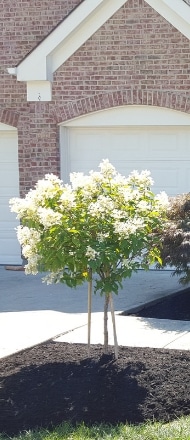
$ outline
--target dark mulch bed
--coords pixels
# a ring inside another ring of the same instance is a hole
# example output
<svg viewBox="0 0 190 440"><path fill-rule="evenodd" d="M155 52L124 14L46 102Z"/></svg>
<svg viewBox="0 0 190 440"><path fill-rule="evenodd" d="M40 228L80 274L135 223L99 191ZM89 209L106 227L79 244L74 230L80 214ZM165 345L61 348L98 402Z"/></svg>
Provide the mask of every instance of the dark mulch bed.
<svg viewBox="0 0 190 440"><path fill-rule="evenodd" d="M82 344L72 344L50 342L40 345L0 360L0 432L6 432L11 435L26 429L40 427L50 427L67 420L75 423L83 421L88 424L99 422L106 422L114 424L118 422L128 422L136 424L149 420L168 421L184 415L190 414L190 392L189 373L190 351L119 347L119 361L114 361L113 347L110 348L110 355L102 355L102 346L92 346L90 359L87 355L87 346Z"/></svg>
<svg viewBox="0 0 190 440"><path fill-rule="evenodd" d="M172 295L167 298L163 299L157 303L151 306L145 307L138 312L132 315L139 316L163 319L180 320L185 320L190 321L190 287L179 293ZM128 314L124 312L123 314Z"/></svg>

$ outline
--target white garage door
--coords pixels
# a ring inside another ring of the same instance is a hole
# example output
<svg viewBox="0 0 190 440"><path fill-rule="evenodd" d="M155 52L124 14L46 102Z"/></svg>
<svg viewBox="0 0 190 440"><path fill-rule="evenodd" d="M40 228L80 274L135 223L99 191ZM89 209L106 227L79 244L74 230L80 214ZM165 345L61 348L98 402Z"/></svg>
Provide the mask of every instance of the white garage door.
<svg viewBox="0 0 190 440"><path fill-rule="evenodd" d="M0 139L0 264L17 264L21 263L20 252L20 247L17 240L15 229L18 223L16 220L16 214L10 212L9 201L11 197L19 196L19 183L18 160L18 150L17 131L15 130L9 131L8 126L6 130L2 130L3 124L1 124Z"/></svg>
<svg viewBox="0 0 190 440"><path fill-rule="evenodd" d="M101 160L108 158L120 173L126 176L134 169L140 171L145 169L150 170L155 183L153 190L155 192L166 191L168 195L175 195L181 193L190 191L190 128L186 126L177 127L173 126L154 126L144 127L86 127L69 127L61 130L65 130L62 151L62 178L68 181L70 172L82 172L87 173L92 169L96 171Z"/></svg>

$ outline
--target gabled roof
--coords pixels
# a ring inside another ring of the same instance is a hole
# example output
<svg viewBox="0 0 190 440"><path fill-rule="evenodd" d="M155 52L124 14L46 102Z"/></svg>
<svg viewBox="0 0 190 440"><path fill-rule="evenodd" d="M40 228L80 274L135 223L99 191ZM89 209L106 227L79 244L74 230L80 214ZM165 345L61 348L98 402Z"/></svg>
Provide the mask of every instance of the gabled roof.
<svg viewBox="0 0 190 440"><path fill-rule="evenodd" d="M129 0L83 0L72 12L66 19L62 22L16 67L8 69L8 73L17 75L17 81L27 81L27 99L33 101L42 100L46 101L51 100L51 84L54 72L79 48L112 16ZM145 0L147 4L154 9L185 36L190 39L190 9L187 4L190 0Z"/></svg>

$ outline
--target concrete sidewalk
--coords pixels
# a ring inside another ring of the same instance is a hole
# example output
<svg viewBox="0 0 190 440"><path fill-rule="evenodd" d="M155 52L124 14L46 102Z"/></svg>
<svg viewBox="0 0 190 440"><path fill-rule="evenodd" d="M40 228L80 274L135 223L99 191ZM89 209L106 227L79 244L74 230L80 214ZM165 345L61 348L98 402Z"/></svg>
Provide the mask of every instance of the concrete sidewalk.
<svg viewBox="0 0 190 440"><path fill-rule="evenodd" d="M47 286L41 282L41 276L26 276L24 272L8 271L1 265L0 270L0 347L0 358L53 338L58 343L64 342L75 343L87 343L87 285L72 291L64 285L55 285ZM178 279L171 276L171 271L158 271L152 270L148 272L140 271L129 279L125 280L123 290L120 291L118 296L114 296L114 304L116 312L116 322L119 345L134 346L142 346L172 348L190 350L190 322L151 319L120 316L120 312L132 309L183 289L178 283ZM91 343L103 343L103 305L104 299L98 295L93 295ZM109 344L113 344L111 318L108 322L109 328Z"/></svg>

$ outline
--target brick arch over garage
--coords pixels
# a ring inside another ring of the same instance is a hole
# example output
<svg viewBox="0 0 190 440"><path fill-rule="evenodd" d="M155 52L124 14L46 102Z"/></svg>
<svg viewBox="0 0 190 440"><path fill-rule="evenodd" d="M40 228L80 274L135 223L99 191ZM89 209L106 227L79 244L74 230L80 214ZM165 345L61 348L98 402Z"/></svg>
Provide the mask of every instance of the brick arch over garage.
<svg viewBox="0 0 190 440"><path fill-rule="evenodd" d="M190 97L180 94L179 92L173 93L165 91L145 90L129 89L131 90L118 91L102 94L98 94L91 97L87 97L67 103L63 106L55 106L52 112L52 115L58 124L60 123L89 113L124 105L145 105L169 108L175 110L187 113L190 113Z"/></svg>
<svg viewBox="0 0 190 440"><path fill-rule="evenodd" d="M0 123L3 123L17 128L18 127L19 113L13 111L8 109L0 109Z"/></svg>

